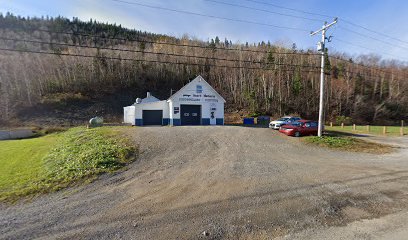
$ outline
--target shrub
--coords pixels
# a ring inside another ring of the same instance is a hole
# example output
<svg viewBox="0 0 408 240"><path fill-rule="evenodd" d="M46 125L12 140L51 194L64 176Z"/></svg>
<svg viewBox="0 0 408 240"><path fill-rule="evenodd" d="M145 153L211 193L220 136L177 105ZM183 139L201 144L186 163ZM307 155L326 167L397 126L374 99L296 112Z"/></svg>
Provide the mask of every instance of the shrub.
<svg viewBox="0 0 408 240"><path fill-rule="evenodd" d="M349 146L351 146L355 141L355 139L350 137L342 137L324 136L320 137L314 136L315 137L311 137L307 138L307 141L311 143L314 143L319 145L323 145L334 148L343 148Z"/></svg>
<svg viewBox="0 0 408 240"><path fill-rule="evenodd" d="M341 116L337 116L335 119L335 124L337 125L341 125L341 123L345 123L343 124L348 125L352 124L352 119L351 117Z"/></svg>

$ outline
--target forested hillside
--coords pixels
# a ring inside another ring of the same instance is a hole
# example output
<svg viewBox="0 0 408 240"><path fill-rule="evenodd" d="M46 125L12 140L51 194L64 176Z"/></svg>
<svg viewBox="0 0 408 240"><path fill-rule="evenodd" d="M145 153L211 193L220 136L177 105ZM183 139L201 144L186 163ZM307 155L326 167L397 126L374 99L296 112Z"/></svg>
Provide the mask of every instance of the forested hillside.
<svg viewBox="0 0 408 240"><path fill-rule="evenodd" d="M122 107L133 103L136 97L143 97L146 91L150 91L156 96L163 99L169 97L171 89L176 90L200 73L227 101L227 112L242 110L247 113L278 115L298 113L304 117L315 118L318 111L319 90L320 56L317 52L296 49L296 44L291 48L275 45L268 42L252 43L233 43L227 39L221 40L217 37L209 42L205 42L187 37L179 38L127 29L120 26L93 21L83 22L75 18L71 20L62 17L54 18L23 18L8 14L0 16L0 124L22 124L36 121L77 124L97 114L119 122L122 115ZM325 107L327 118L334 119L339 116L348 116L358 123L393 123L408 118L408 67L397 61L384 61L375 55L361 56L352 59L344 54L327 52L326 56L327 76L327 103Z"/></svg>

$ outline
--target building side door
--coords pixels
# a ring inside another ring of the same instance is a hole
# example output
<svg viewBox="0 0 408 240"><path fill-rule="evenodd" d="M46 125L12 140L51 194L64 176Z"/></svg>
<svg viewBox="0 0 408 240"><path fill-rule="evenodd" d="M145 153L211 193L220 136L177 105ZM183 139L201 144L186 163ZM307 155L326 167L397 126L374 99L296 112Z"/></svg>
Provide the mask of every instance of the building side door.
<svg viewBox="0 0 408 240"><path fill-rule="evenodd" d="M210 125L216 125L216 116L215 118L217 108L216 103L215 105L214 103L210 105Z"/></svg>

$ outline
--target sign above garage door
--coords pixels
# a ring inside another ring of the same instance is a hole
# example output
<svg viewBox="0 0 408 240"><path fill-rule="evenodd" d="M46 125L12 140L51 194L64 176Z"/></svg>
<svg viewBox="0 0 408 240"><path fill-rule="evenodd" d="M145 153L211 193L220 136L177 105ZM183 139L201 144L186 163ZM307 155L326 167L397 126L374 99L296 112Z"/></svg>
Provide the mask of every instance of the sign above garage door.
<svg viewBox="0 0 408 240"><path fill-rule="evenodd" d="M218 102L218 100L215 95L207 94L183 94L178 100L181 102Z"/></svg>
<svg viewBox="0 0 408 240"><path fill-rule="evenodd" d="M211 103L226 102L200 75L198 77L182 88L168 99L170 101L177 101L183 103L183 102L198 103Z"/></svg>

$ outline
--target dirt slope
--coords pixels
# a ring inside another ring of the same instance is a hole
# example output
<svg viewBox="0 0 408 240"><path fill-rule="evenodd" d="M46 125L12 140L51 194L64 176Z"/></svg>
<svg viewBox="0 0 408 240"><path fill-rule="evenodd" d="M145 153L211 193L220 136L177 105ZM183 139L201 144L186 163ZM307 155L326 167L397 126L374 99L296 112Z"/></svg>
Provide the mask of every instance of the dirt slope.
<svg viewBox="0 0 408 240"><path fill-rule="evenodd" d="M37 199L31 203L0 207L0 238L10 239L14 238L111 239L268 239L285 235L290 238L293 234L307 230L343 226L356 220L376 218L408 210L408 160L407 153L403 148L396 153L388 155L374 155L332 151L303 145L298 139L285 137L269 129L225 126L221 127L154 127L134 128L128 133L141 148L141 158L126 171L112 176L104 176L98 181L83 187L71 189ZM205 230L208 236L202 235Z"/></svg>

